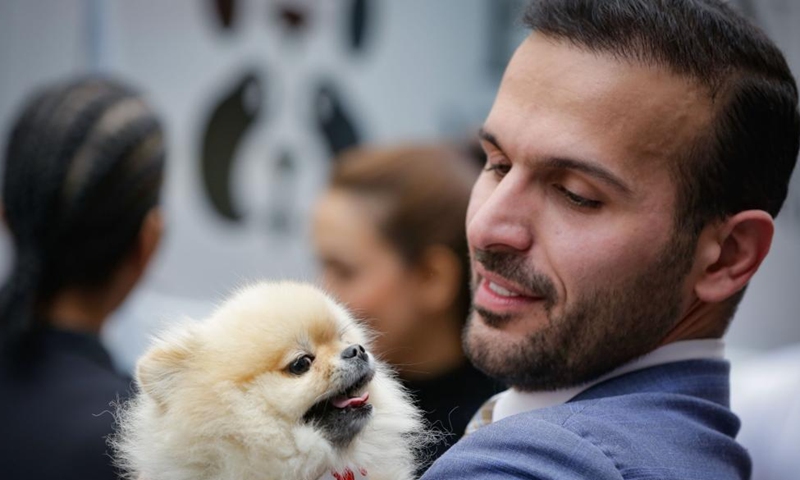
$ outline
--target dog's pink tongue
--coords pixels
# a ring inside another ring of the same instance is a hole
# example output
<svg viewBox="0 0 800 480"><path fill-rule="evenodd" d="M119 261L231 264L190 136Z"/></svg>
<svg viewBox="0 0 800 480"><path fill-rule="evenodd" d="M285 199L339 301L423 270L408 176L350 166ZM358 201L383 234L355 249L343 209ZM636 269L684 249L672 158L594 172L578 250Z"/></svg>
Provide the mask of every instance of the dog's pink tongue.
<svg viewBox="0 0 800 480"><path fill-rule="evenodd" d="M369 393L365 392L362 396L358 397L349 398L344 396L336 397L332 399L332 403L334 407L342 409L348 407L360 407L367 403L369 397Z"/></svg>

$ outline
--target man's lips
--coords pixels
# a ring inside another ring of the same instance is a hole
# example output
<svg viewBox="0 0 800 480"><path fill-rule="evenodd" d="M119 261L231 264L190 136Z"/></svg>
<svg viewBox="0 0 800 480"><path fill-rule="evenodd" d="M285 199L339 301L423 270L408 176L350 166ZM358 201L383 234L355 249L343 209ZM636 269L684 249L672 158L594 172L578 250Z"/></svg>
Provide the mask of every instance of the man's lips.
<svg viewBox="0 0 800 480"><path fill-rule="evenodd" d="M543 299L542 297L526 291L515 284L495 274L477 269L478 279L478 286L475 292L473 301L475 306L498 313L510 312L519 308L523 308Z"/></svg>

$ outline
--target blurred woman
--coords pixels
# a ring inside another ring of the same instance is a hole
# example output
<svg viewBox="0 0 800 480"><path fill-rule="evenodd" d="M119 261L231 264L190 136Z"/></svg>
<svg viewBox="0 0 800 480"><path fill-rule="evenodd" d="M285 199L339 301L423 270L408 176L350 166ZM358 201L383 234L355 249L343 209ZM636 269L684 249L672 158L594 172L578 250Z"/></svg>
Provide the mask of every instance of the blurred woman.
<svg viewBox="0 0 800 480"><path fill-rule="evenodd" d="M90 78L52 85L37 92L24 107L11 132L5 152L2 199L3 217L14 247L13 264L0 293L0 418L4 433L0 438L0 476L5 479L108 479L117 478L103 438L112 431L111 403L127 393L130 381L114 373L109 356L98 340L98 333L109 314L121 304L140 279L160 240L162 225L158 204L164 168L164 143L161 126L154 113L134 90L111 80Z"/></svg>
<svg viewBox="0 0 800 480"><path fill-rule="evenodd" d="M470 308L468 253L465 232L465 215L471 188L481 168L475 159L452 147L418 147L351 150L335 161L329 186L316 205L313 228L315 250L322 266L325 285L357 314L366 320L378 334L374 342L375 353L395 367L433 426L446 435L430 449L428 461L435 459L462 435L470 418L483 402L500 389L492 381L471 366L462 352L461 331Z"/></svg>

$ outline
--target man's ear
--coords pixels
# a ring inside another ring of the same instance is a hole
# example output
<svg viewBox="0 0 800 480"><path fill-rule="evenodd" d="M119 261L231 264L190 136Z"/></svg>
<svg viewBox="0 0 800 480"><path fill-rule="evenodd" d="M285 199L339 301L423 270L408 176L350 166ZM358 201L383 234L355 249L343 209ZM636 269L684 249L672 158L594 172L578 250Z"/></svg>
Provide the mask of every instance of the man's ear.
<svg viewBox="0 0 800 480"><path fill-rule="evenodd" d="M766 212L759 210L749 210L741 212L706 230L701 235L698 246L698 254L702 269L694 288L697 298L707 303L720 303L745 287L760 266L769 251L774 233L774 223L772 217Z"/></svg>
<svg viewBox="0 0 800 480"><path fill-rule="evenodd" d="M441 244L427 247L421 256L417 268L420 280L418 296L421 306L426 313L437 314L446 311L456 302L460 291L463 275L461 263L454 252Z"/></svg>
<svg viewBox="0 0 800 480"><path fill-rule="evenodd" d="M198 344L195 331L192 325L184 324L158 339L155 344L137 361L135 376L137 382L143 393L151 397L162 407L166 405L170 392L175 386L181 374L187 370L194 351Z"/></svg>

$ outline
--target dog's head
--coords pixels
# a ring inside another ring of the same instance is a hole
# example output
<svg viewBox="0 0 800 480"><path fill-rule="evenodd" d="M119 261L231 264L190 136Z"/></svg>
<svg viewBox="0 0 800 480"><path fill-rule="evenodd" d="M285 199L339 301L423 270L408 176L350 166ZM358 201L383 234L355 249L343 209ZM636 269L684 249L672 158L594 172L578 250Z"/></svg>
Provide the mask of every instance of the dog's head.
<svg viewBox="0 0 800 480"><path fill-rule="evenodd" d="M368 339L365 332L342 307L316 288L304 284L279 283L257 285L244 289L224 304L207 320L183 325L159 340L138 362L136 376L143 395L147 395L161 412L180 412L163 418L174 418L199 431L210 431L216 436L238 437L245 431L268 433L279 429L285 434L298 427L309 427L337 449L345 448L370 420L373 407L370 400L371 389L380 388L380 381L372 382L377 366L367 349ZM250 445L260 440L245 436L237 439Z"/></svg>

